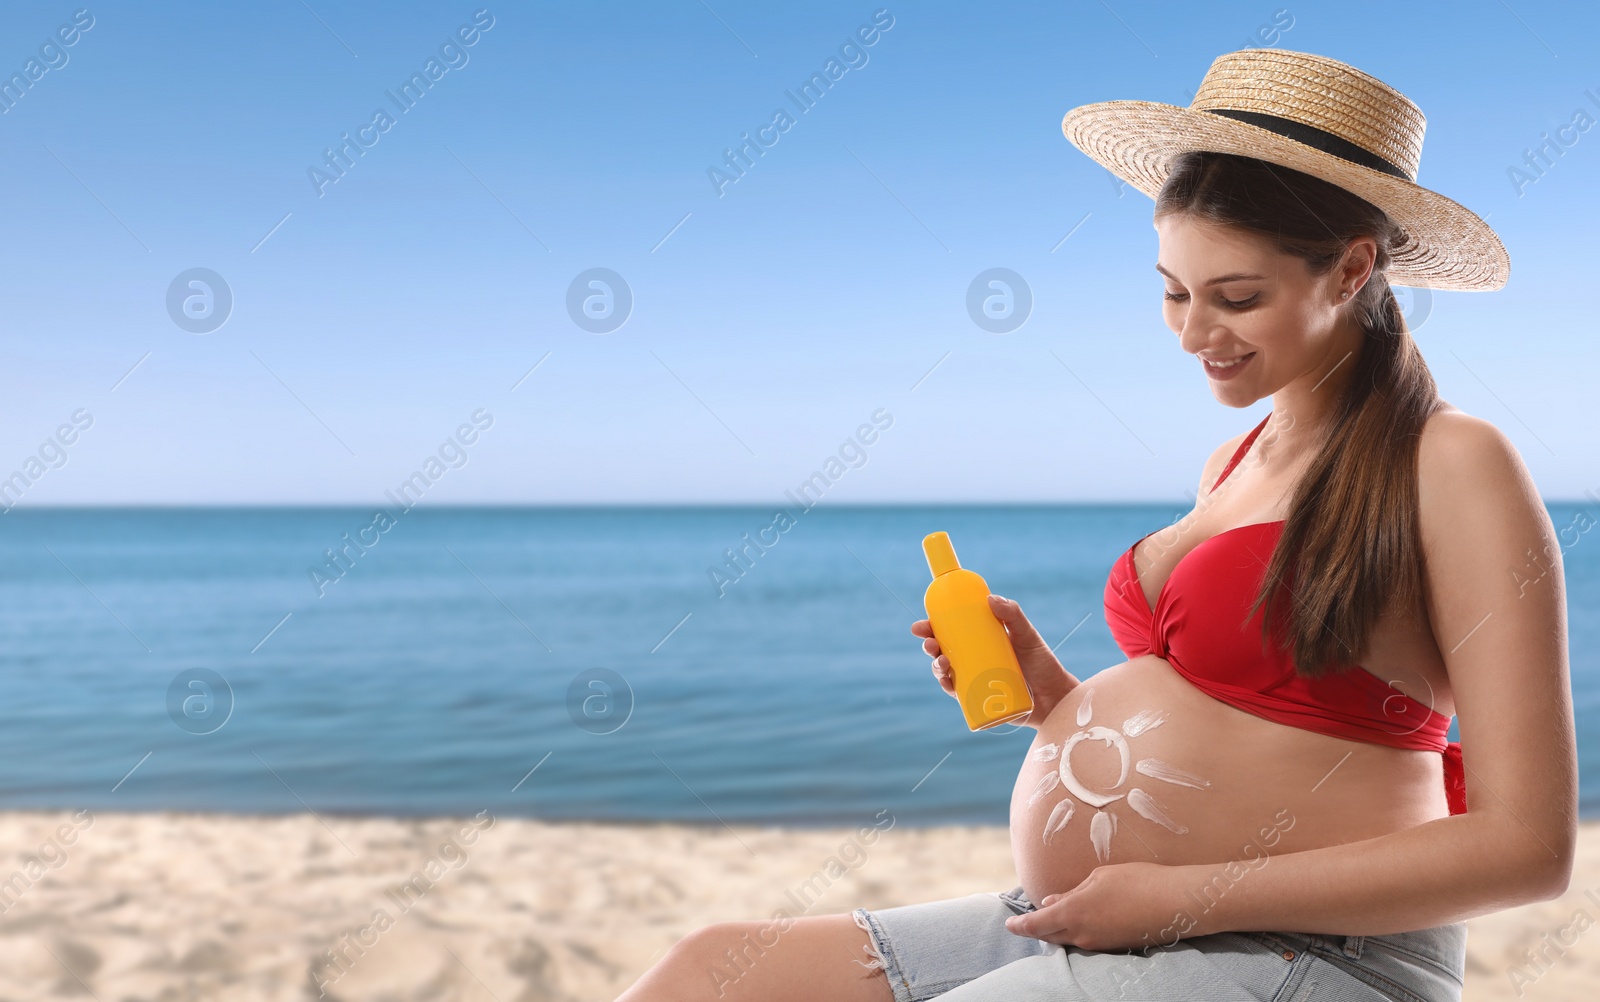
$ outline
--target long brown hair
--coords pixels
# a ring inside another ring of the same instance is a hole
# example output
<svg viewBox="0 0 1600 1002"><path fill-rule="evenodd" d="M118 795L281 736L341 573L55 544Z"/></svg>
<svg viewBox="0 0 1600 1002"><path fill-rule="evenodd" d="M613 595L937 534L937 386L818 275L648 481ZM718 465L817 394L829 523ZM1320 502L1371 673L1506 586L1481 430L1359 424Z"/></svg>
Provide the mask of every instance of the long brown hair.
<svg viewBox="0 0 1600 1002"><path fill-rule="evenodd" d="M1393 249L1407 239L1405 232L1375 205L1333 184L1295 170L1245 156L1201 151L1180 154L1156 200L1156 218L1174 212L1252 232L1271 240L1281 252L1301 258L1313 276L1326 275L1341 259L1352 238L1367 236L1376 240L1377 254L1370 277L1349 305L1365 334L1352 376L1331 416L1324 439L1295 488L1284 527L1245 622L1264 606L1263 642L1292 652L1298 674L1312 678L1349 669L1361 660L1379 616L1393 603L1408 613L1417 608L1422 594L1423 572L1418 523L1417 446L1424 423L1441 405L1435 382L1411 336L1386 274Z"/></svg>

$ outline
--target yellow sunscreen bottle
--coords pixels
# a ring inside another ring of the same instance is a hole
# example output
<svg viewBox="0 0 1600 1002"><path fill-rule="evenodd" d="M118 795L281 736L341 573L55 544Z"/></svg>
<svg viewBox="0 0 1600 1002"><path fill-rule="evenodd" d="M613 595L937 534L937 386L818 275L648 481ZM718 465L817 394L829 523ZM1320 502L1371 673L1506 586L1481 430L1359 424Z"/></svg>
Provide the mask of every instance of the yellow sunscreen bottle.
<svg viewBox="0 0 1600 1002"><path fill-rule="evenodd" d="M922 544L933 579L925 594L925 606L935 637L951 666L954 688L970 730L979 730L1022 719L1032 712L1033 704L1007 631L988 606L989 586L979 574L960 567L948 535L943 531L927 534Z"/></svg>

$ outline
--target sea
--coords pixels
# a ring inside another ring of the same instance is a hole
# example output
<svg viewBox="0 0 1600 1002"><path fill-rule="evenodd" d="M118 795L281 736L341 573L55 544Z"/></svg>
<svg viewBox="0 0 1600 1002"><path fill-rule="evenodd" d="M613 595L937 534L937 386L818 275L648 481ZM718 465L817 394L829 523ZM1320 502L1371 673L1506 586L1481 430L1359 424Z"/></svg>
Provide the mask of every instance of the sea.
<svg viewBox="0 0 1600 1002"><path fill-rule="evenodd" d="M817 506L807 510L752 506L685 507L347 508L10 509L0 519L0 808L431 816L479 813L549 819L805 826L866 823L891 815L902 825L1006 824L1011 783L1033 731L1009 726L971 733L911 633L930 575L919 544L927 532L948 531L961 561L1022 606L1069 670L1082 679L1123 660L1105 623L1101 597L1111 564L1135 539L1178 518L1181 505ZM1583 815L1600 816L1600 531L1577 530L1600 515L1577 504L1548 505L1562 542Z"/></svg>

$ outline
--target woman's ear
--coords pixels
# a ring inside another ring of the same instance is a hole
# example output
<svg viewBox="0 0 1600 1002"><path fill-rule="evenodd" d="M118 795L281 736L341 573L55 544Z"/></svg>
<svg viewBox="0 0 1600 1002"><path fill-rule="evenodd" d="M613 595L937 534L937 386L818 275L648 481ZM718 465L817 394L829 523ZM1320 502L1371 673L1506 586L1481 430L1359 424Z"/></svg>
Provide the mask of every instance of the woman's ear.
<svg viewBox="0 0 1600 1002"><path fill-rule="evenodd" d="M1376 241L1371 236L1359 236L1351 240L1347 247L1336 277L1337 281L1336 291L1348 292L1350 296L1341 298L1340 303L1356 298L1371 276L1376 261L1377 249Z"/></svg>

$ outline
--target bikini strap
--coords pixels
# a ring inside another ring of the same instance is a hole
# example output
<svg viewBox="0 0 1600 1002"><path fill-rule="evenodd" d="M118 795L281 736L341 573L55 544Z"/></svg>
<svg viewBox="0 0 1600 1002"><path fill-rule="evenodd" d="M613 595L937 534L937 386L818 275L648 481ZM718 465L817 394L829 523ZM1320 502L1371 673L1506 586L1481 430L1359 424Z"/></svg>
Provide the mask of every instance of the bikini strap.
<svg viewBox="0 0 1600 1002"><path fill-rule="evenodd" d="M1211 489L1212 493L1234 468L1250 447L1271 416L1270 412L1247 436L1233 454L1226 466Z"/></svg>

